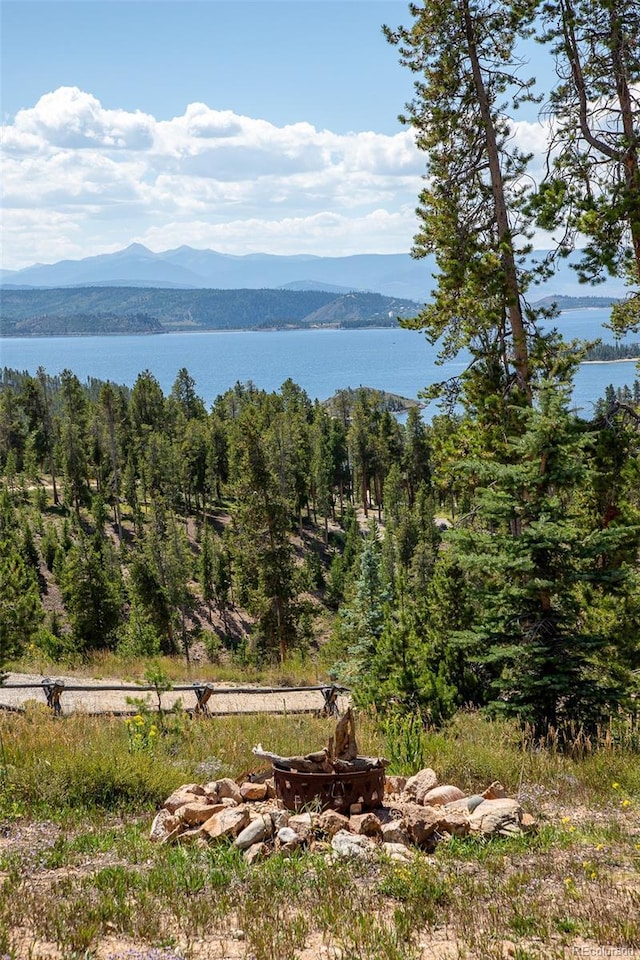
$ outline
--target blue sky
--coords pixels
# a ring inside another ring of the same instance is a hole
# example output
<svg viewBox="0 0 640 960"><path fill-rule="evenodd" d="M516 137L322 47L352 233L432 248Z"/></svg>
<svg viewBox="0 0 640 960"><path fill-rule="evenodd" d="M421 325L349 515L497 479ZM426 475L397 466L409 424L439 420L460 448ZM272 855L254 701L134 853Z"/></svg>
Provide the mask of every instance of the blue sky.
<svg viewBox="0 0 640 960"><path fill-rule="evenodd" d="M162 120L181 114L189 102L204 101L210 106L266 119L278 125L302 121L340 133L368 129L391 134L399 129L397 117L411 91L411 79L382 35L381 24L407 22L407 3L387 0L187 0L77 0L73 2L11 0L2 3L2 107L4 115L34 104L41 94L68 84L91 92L105 107L147 111Z"/></svg>
<svg viewBox="0 0 640 960"><path fill-rule="evenodd" d="M236 254L256 252L334 254L408 252L416 228L415 207L425 161L396 117L412 94L412 77L382 35L381 26L411 22L407 3L390 0L81 0L10 0L2 3L2 57L3 179L2 264L8 268L114 251L136 240L158 251L185 244ZM523 117L515 132L524 147L539 152L545 135L534 117Z"/></svg>

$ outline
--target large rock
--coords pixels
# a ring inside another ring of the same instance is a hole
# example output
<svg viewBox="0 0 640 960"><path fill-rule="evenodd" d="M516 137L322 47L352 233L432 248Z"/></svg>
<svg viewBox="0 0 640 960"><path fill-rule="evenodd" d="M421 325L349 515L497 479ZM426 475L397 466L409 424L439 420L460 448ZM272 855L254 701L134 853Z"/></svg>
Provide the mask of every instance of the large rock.
<svg viewBox="0 0 640 960"><path fill-rule="evenodd" d="M181 821L191 826L200 825L205 822L225 807L221 804L216 804L212 802L206 803L196 801L192 801L178 808L176 815Z"/></svg>
<svg viewBox="0 0 640 960"><path fill-rule="evenodd" d="M369 838L362 835L356 835L347 831L341 830L332 837L331 844L332 849L337 857L351 857L363 859L369 857L375 849L373 842Z"/></svg>
<svg viewBox="0 0 640 960"><path fill-rule="evenodd" d="M522 808L518 801L507 798L502 799L486 800L479 804L469 816L470 832L488 836L497 834L507 836L521 833Z"/></svg>
<svg viewBox="0 0 640 960"><path fill-rule="evenodd" d="M319 814L316 823L319 832L332 838L339 830L349 830L349 818L342 814L333 810L329 809Z"/></svg>
<svg viewBox="0 0 640 960"><path fill-rule="evenodd" d="M423 804L425 795L431 790L438 785L438 778L434 771L430 768L425 768L407 780L406 784L402 793L402 797L415 800L418 804Z"/></svg>
<svg viewBox="0 0 640 960"><path fill-rule="evenodd" d="M411 840L401 821L399 820L393 820L381 825L381 834L383 843L398 844L408 846L411 844Z"/></svg>
<svg viewBox="0 0 640 960"><path fill-rule="evenodd" d="M393 795L400 794L405 788L407 781L407 777L395 775L385 775L384 789L385 795Z"/></svg>
<svg viewBox="0 0 640 960"><path fill-rule="evenodd" d="M412 841L419 846L426 845L438 828L439 822L439 810L429 807L423 807L414 803L404 804L402 812L402 821Z"/></svg>
<svg viewBox="0 0 640 960"><path fill-rule="evenodd" d="M469 815L467 811L461 810L453 810L443 806L439 815L438 830L451 836L466 836L470 830Z"/></svg>
<svg viewBox="0 0 640 960"><path fill-rule="evenodd" d="M164 842L167 838L181 823L180 819L165 808L159 811L153 821L150 832L150 840L153 842Z"/></svg>
<svg viewBox="0 0 640 960"><path fill-rule="evenodd" d="M266 799L267 795L267 787L265 783L255 783L247 781L241 785L240 790L241 798L245 801L262 801Z"/></svg>
<svg viewBox="0 0 640 960"><path fill-rule="evenodd" d="M236 806L229 808L225 808L214 815L202 825L202 830L212 839L227 837L235 838L249 823L250 819L250 814L249 809L245 806Z"/></svg>
<svg viewBox="0 0 640 960"><path fill-rule="evenodd" d="M352 816L349 821L349 830L353 833L359 835L363 835L372 837L381 835L381 823L375 814L368 812Z"/></svg>
<svg viewBox="0 0 640 960"><path fill-rule="evenodd" d="M463 799L466 795L457 786L451 785L443 785L435 787L427 792L422 799L422 803L426 806L442 806L448 803Z"/></svg>
<svg viewBox="0 0 640 960"><path fill-rule="evenodd" d="M168 797L163 806L171 813L173 813L182 806L188 803L195 803L200 802L205 793L202 787L196 784L188 784L180 787L176 790Z"/></svg>
<svg viewBox="0 0 640 960"><path fill-rule="evenodd" d="M259 845L273 835L273 825L270 816L264 814L253 820L238 834L233 844L240 849L245 850L254 845Z"/></svg>
<svg viewBox="0 0 640 960"><path fill-rule="evenodd" d="M243 800L240 788L231 778L224 778L217 781L216 791L216 795L218 799L228 798L234 800L237 804L241 804Z"/></svg>
<svg viewBox="0 0 640 960"><path fill-rule="evenodd" d="M314 820L313 816L309 812L295 815L289 817L288 827L294 830L299 837L304 841L308 840L313 830Z"/></svg>

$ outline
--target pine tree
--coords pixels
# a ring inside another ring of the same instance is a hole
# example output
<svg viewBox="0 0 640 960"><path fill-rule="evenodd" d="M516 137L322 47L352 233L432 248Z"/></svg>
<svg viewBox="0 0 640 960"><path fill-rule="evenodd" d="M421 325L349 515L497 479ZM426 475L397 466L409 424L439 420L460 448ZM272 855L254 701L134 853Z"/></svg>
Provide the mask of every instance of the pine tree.
<svg viewBox="0 0 640 960"><path fill-rule="evenodd" d="M391 598L389 586L383 579L382 558L376 523L372 522L371 527L359 556L357 567L357 576L353 584L352 595L340 610L338 629L341 643L346 650L347 662L341 668L343 678L350 683L357 683L367 675L373 661L379 640L384 628L387 606Z"/></svg>
<svg viewBox="0 0 640 960"><path fill-rule="evenodd" d="M123 588L119 563L108 543L97 538L90 539L82 534L77 541L67 552L59 578L61 589L75 644L78 651L109 648L115 644L116 634L122 620L123 610Z"/></svg>
<svg viewBox="0 0 640 960"><path fill-rule="evenodd" d="M549 0L542 6L547 30L545 40L553 44L559 81L550 98L549 112L554 121L554 135L549 146L549 173L535 199L540 225L548 229L562 228L558 250L564 255L574 247L578 234L588 239L581 251L579 277L595 283L610 275L628 278L636 287L635 296L614 308L611 319L621 331L640 321L640 93L640 11L635 0Z"/></svg>
<svg viewBox="0 0 640 960"><path fill-rule="evenodd" d="M89 501L88 445L87 434L87 398L77 377L70 370L64 370L61 375L60 395L62 402L61 429L58 441L58 450L62 465L66 499L79 515L80 507Z"/></svg>
<svg viewBox="0 0 640 960"><path fill-rule="evenodd" d="M293 553L289 538L289 507L281 495L280 486L270 467L267 453L251 412L247 410L235 426L232 448L232 463L235 498L233 517L235 536L235 559L234 570L250 611L257 619L257 632L261 644L268 655L277 655L282 663L297 641L297 591L294 574Z"/></svg>
<svg viewBox="0 0 640 960"><path fill-rule="evenodd" d="M613 567L603 560L616 550L637 551L640 527L594 524L582 508L579 493L592 482L592 468L586 452L590 440L575 417L568 413L568 392L550 389L542 394L540 408L526 413L523 434L511 442L512 455L506 464L489 463L476 467L484 483L477 493L473 524L447 536L456 564L464 572L475 615L475 623L457 636L458 641L467 644L472 660L486 670L495 707L542 726L559 727L575 721L590 727L617 708L625 696L617 655L606 630L593 617L585 619L584 590L588 585L593 600L608 593L623 597L633 588L630 566L621 563Z"/></svg>
<svg viewBox="0 0 640 960"><path fill-rule="evenodd" d="M416 75L414 100L407 105L408 116L401 118L415 129L417 146L427 154L427 184L419 196L420 230L414 241L414 256L421 257L434 252L438 269L433 299L410 325L426 329L430 343L442 338L441 356L453 359L464 346L471 350L475 366L487 365L486 376L497 381L498 396L518 396L520 403L531 403L534 377L530 347L530 320L522 300L532 277L522 263L528 249L528 225L524 205L527 189L525 176L528 160L514 145L506 111L531 98L532 80L520 80L515 63L516 42L529 35L537 4L533 2L514 3L503 0L444 0L410 8L415 21L410 28L385 29L387 39L399 48L400 61ZM504 404L498 415L504 417L508 408Z"/></svg>
<svg viewBox="0 0 640 960"><path fill-rule="evenodd" d="M424 634L420 634L405 611L401 610L395 615L387 618L385 625L367 669L360 677L353 693L356 703L363 706L374 706L378 714L417 714L424 724L439 725L451 717L459 705L458 690L447 680L445 665L439 659Z"/></svg>
<svg viewBox="0 0 640 960"><path fill-rule="evenodd" d="M23 533L20 529L19 518L9 495L6 491L0 491L0 669L11 658L20 656L24 649L36 639L44 616L39 590L38 578L34 563L35 558L32 553L32 540L30 545L30 529L28 525Z"/></svg>

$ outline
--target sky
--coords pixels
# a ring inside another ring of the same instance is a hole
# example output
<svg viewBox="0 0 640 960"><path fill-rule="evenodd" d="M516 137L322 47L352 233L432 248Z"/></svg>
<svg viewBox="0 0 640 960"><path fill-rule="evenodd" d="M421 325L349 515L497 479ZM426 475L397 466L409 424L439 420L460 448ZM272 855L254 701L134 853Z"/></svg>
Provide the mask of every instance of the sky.
<svg viewBox="0 0 640 960"><path fill-rule="evenodd" d="M412 132L397 119L412 94L413 77L384 38L381 26L411 23L407 2L394 0L1 0L0 23L2 145L1 262L8 269L117 251L136 241L158 252L184 245L238 255L251 253L341 255L409 252L417 225L415 209L424 171L424 157L416 148ZM524 115L514 128L517 144L541 157L546 132L534 114Z"/></svg>

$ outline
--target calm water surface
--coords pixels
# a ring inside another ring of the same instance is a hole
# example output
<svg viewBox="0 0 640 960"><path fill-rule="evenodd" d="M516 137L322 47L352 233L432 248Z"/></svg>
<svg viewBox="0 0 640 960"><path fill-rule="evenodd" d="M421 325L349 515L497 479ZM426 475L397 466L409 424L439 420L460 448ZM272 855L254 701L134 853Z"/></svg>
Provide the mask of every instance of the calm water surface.
<svg viewBox="0 0 640 960"><path fill-rule="evenodd" d="M0 338L0 365L34 373L40 364L52 376L70 368L82 381L92 377L132 386L140 372L149 369L168 393L179 369L185 366L196 382L198 392L207 405L236 382L253 381L259 388L276 391L289 376L313 398L326 399L339 388L369 386L414 398L427 385L463 370L464 360L438 367L435 350L418 331L387 329L256 332L203 332L142 336L30 338ZM584 364L577 375L573 401L588 413L592 403L602 396L607 385L631 384L637 374L635 362ZM603 309L565 311L556 322L567 339L578 337L613 342L613 336L601 327L610 311Z"/></svg>

